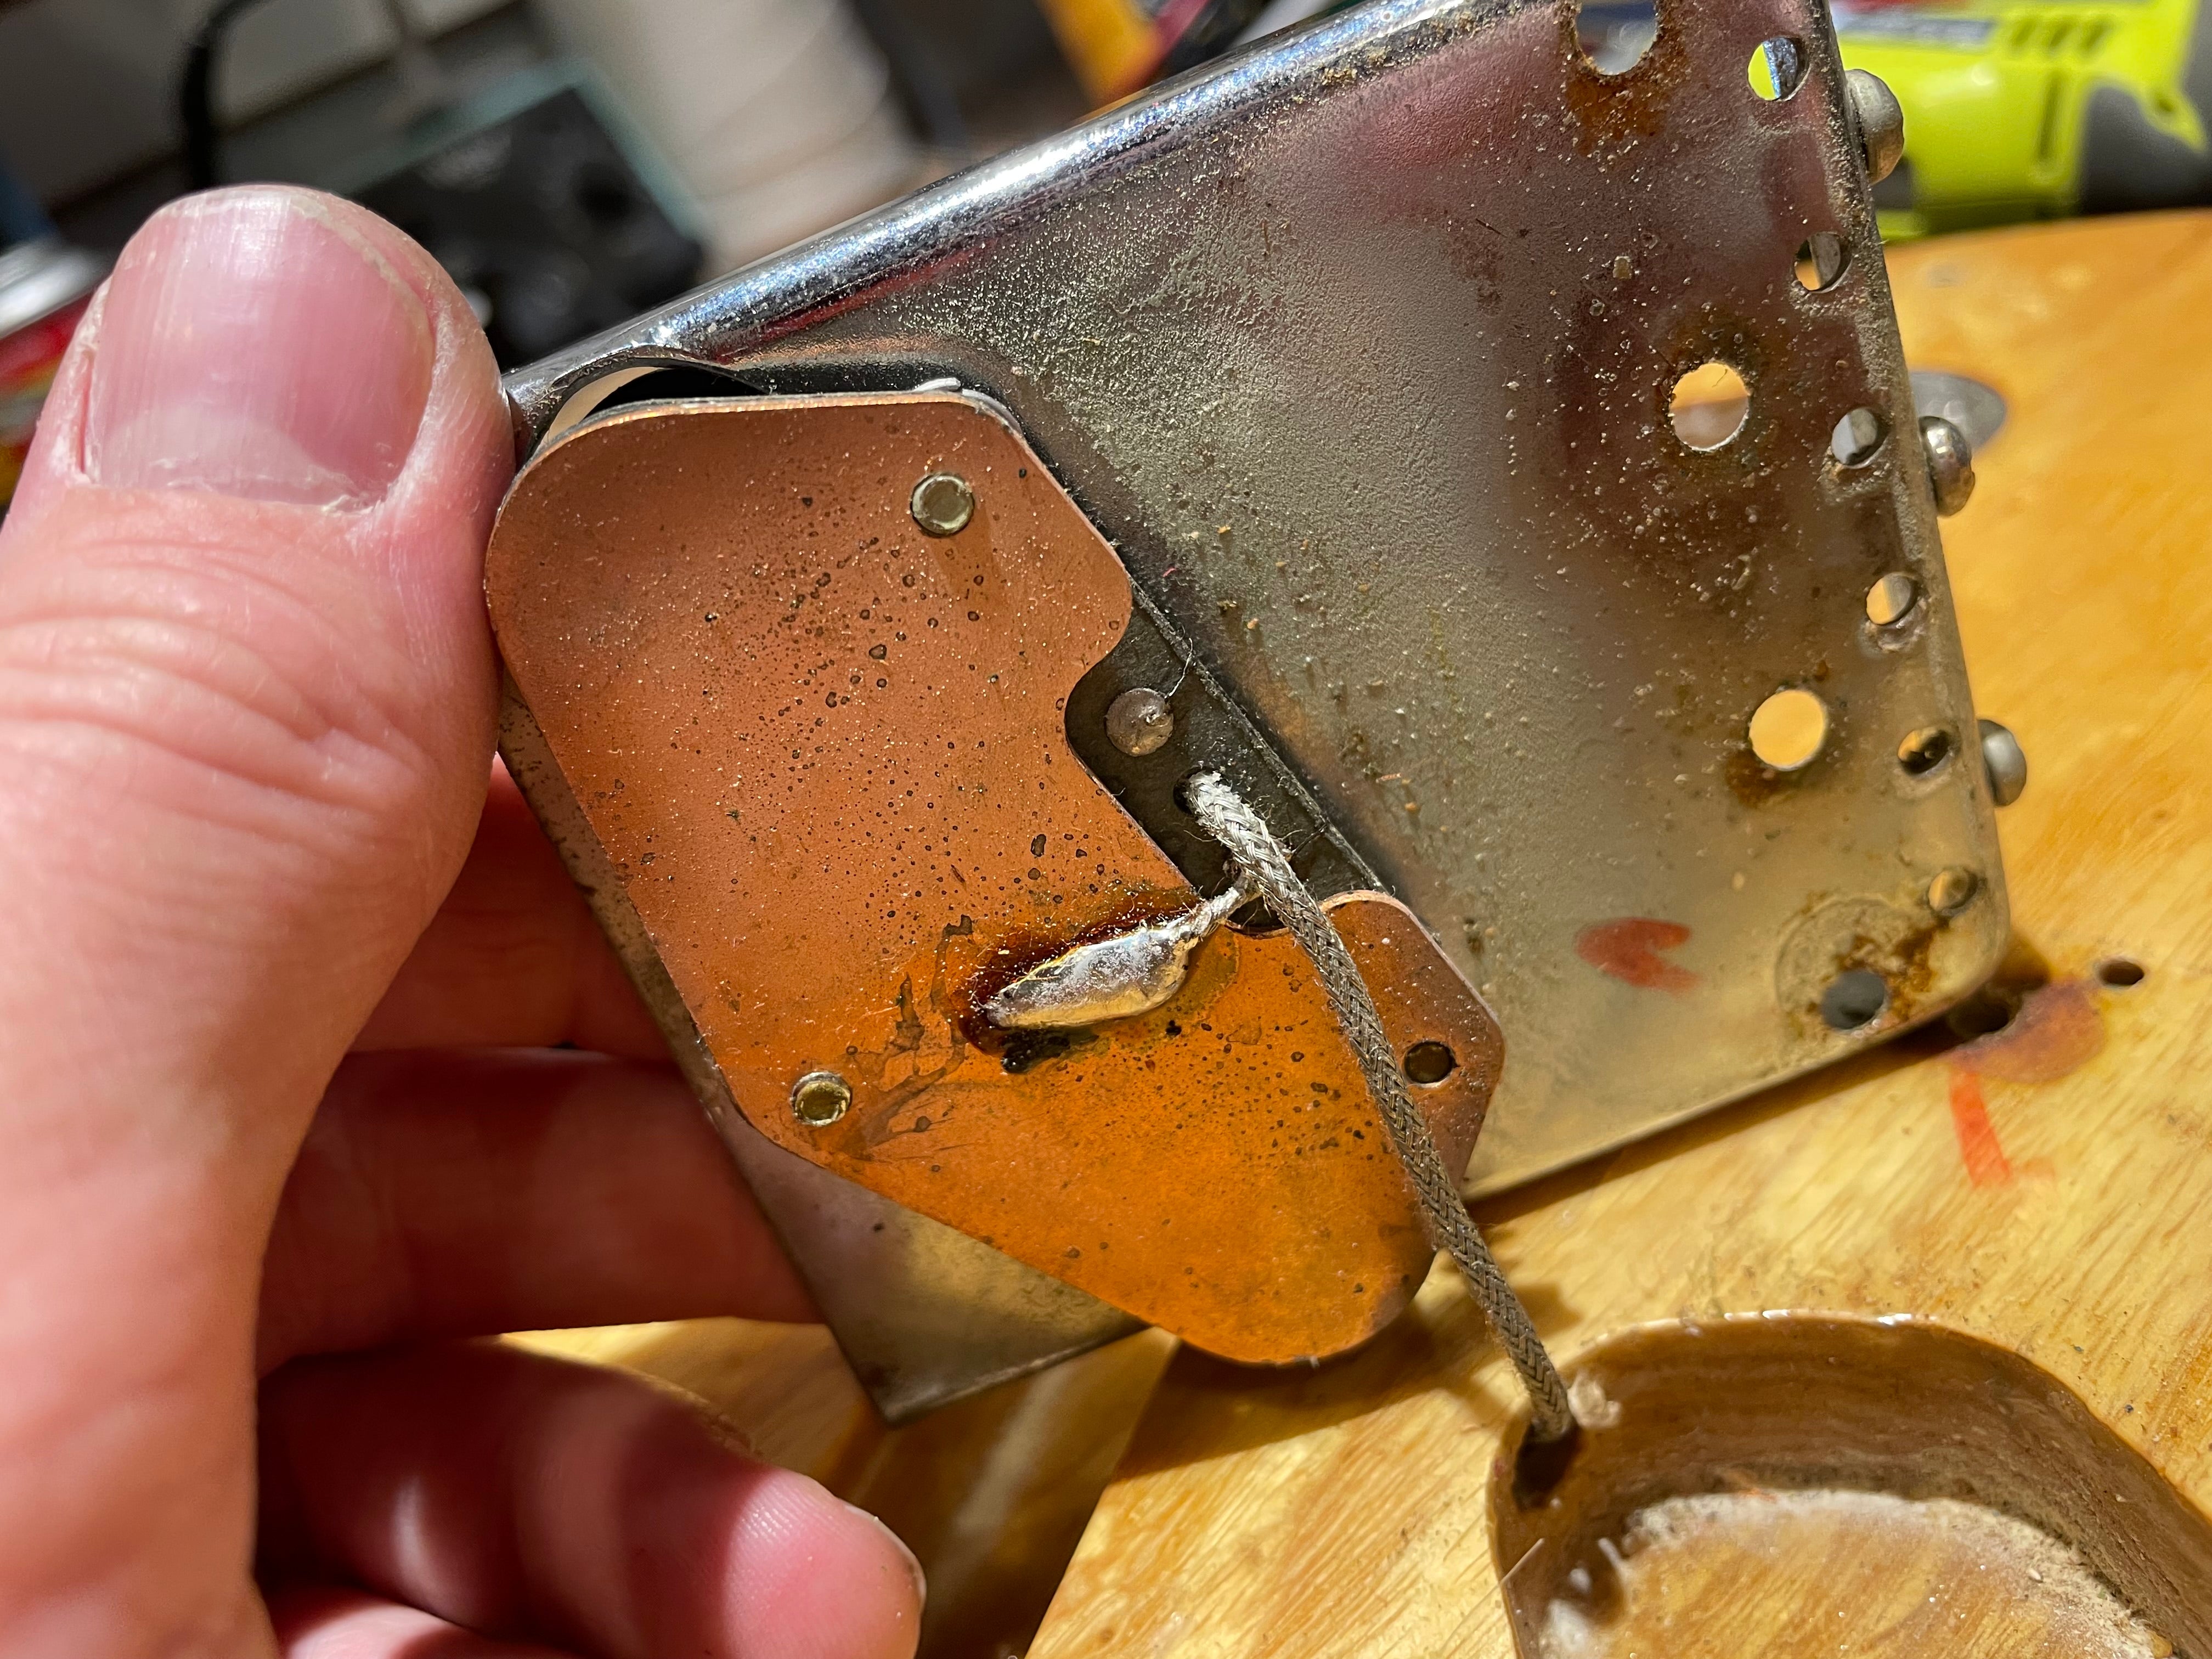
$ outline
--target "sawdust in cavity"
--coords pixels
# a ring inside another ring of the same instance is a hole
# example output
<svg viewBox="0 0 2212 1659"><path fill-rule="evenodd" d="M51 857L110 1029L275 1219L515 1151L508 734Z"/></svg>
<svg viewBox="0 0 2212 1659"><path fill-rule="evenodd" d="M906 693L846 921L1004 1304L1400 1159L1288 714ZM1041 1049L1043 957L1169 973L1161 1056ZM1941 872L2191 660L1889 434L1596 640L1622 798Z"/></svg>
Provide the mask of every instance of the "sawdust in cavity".
<svg viewBox="0 0 2212 1659"><path fill-rule="evenodd" d="M1807 1659L1817 1654L1879 1659L2167 1659L2172 1645L2136 1616L2068 1546L2026 1522L1967 1502L1832 1489L1751 1489L1668 1499L1634 1512L1620 1538L1601 1545L1618 1586L1589 1586L1581 1569L1545 1612L1540 1659Z"/></svg>

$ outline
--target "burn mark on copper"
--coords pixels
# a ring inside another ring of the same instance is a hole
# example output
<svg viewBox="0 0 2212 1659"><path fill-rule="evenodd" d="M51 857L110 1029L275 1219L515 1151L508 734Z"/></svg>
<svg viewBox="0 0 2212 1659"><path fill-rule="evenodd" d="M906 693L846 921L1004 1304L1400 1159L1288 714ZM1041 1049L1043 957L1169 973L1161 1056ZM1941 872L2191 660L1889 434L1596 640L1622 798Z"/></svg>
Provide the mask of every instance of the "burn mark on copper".
<svg viewBox="0 0 2212 1659"><path fill-rule="evenodd" d="M1148 1012L1171 1000L1185 981L1191 952L1233 912L1253 897L1253 884L1242 879L1228 890L1169 918L1071 947L1001 988L983 1006L984 1013L1000 1029L1036 1030L1078 1029Z"/></svg>
<svg viewBox="0 0 2212 1659"><path fill-rule="evenodd" d="M1148 888L1125 891L1111 908L1092 921L1064 929L1013 928L1002 934L993 955L959 983L945 987L945 1008L963 1040L1005 1060L1010 1053L1010 1034L994 1024L984 1008L1000 992L1048 961L1078 947L1126 933L1138 927L1161 923L1188 910L1194 899L1190 890Z"/></svg>

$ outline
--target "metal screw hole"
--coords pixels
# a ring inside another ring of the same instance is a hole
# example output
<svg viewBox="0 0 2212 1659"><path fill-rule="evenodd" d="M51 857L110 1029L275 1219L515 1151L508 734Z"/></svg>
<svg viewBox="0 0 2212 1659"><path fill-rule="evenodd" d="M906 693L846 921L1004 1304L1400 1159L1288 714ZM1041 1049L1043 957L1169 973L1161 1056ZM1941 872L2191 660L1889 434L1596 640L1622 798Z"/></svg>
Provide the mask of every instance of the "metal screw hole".
<svg viewBox="0 0 2212 1659"><path fill-rule="evenodd" d="M1837 233L1824 231L1814 233L1799 248L1795 266L1796 279L1802 288L1811 292L1832 289L1842 279L1850 261L1849 246Z"/></svg>
<svg viewBox="0 0 2212 1659"><path fill-rule="evenodd" d="M1860 407L1850 410L1837 423L1832 434L1831 452L1838 465L1848 468L1861 466L1871 460L1881 447L1887 432L1881 416L1870 408Z"/></svg>
<svg viewBox="0 0 2212 1659"><path fill-rule="evenodd" d="M1711 360L1698 365L1677 378L1670 394L1669 419L1675 434L1686 447L1701 451L1718 449L1735 436L1744 423L1748 410L1748 389L1739 369L1723 361Z"/></svg>
<svg viewBox="0 0 2212 1659"><path fill-rule="evenodd" d="M1824 991L1819 1006L1822 1019L1832 1030L1845 1032L1858 1030L1874 1023L1887 1007L1890 989L1880 975L1863 968L1849 969L1838 975Z"/></svg>
<svg viewBox="0 0 2212 1659"><path fill-rule="evenodd" d="M1656 40L1657 32L1656 8L1647 0L1580 0L1576 13L1577 40L1583 57L1598 73L1610 76L1623 75L1642 60Z"/></svg>
<svg viewBox="0 0 2212 1659"><path fill-rule="evenodd" d="M1403 1061L1403 1073L1411 1082L1422 1085L1434 1085L1441 1083L1456 1069L1457 1062L1454 1051L1445 1043L1431 1040L1416 1043L1408 1049Z"/></svg>
<svg viewBox="0 0 2212 1659"><path fill-rule="evenodd" d="M1955 746L1952 732L1941 726L1927 726L1911 732L1899 743L1897 753L1899 764L1909 775L1923 776L1932 773L1950 758Z"/></svg>
<svg viewBox="0 0 2212 1659"><path fill-rule="evenodd" d="M1830 722L1826 705L1816 695L1802 688L1790 687L1778 691L1761 702L1749 721L1747 734L1753 752L1763 764L1777 771L1792 771L1809 764L1825 745Z"/></svg>
<svg viewBox="0 0 2212 1659"><path fill-rule="evenodd" d="M1891 572L1880 578L1868 591L1864 606L1869 621L1879 628L1892 628L1905 620L1918 601L1919 591L1913 577L1902 572Z"/></svg>
<svg viewBox="0 0 2212 1659"><path fill-rule="evenodd" d="M1973 872L1960 866L1951 866L1939 872L1930 879L1925 897L1930 909L1939 915L1948 917L1961 912L1972 899L1979 888L1978 878Z"/></svg>
<svg viewBox="0 0 2212 1659"><path fill-rule="evenodd" d="M1747 70L1752 89L1762 99L1775 102L1790 97L1802 82L1805 64L1804 54L1797 42L1787 37L1775 37L1762 42L1753 52Z"/></svg>
<svg viewBox="0 0 2212 1659"><path fill-rule="evenodd" d="M1890 432L1873 410L1853 410L1836 424L1836 432L1828 434L1827 449L1840 467L1865 467Z"/></svg>

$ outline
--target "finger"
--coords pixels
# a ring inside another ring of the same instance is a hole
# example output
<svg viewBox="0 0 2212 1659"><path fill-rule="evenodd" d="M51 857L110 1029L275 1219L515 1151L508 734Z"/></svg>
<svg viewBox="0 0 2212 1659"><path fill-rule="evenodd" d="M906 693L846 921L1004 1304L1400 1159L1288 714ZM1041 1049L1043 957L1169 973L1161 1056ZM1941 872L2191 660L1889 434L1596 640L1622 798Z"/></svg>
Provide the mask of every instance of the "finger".
<svg viewBox="0 0 2212 1659"><path fill-rule="evenodd" d="M666 1048L566 869L503 768L495 765L475 839L458 879L355 1043L356 1050L422 1048L574 1046L639 1058L665 1058Z"/></svg>
<svg viewBox="0 0 2212 1659"><path fill-rule="evenodd" d="M292 1357L438 1337L724 1314L778 1320L811 1319L812 1309L772 1233L690 1093L671 1070L579 1054L398 1054L353 1057L335 1079L289 1181L269 1250L262 1295L261 1360L266 1370Z"/></svg>
<svg viewBox="0 0 2212 1659"><path fill-rule="evenodd" d="M420 249L359 208L301 191L259 187L187 199L161 212L132 240L73 344L0 539L0 907L10 934L0 960L0 1096L9 1106L9 1154L0 1161L0 1259L8 1264L7 1317L0 1334L0 1646L16 1617L76 1620L48 1651L116 1652L123 1622L140 1651L198 1647L206 1619L247 1589L254 1279L285 1171L330 1073L460 865L484 786L495 686L479 589L482 542L513 448L490 355L457 291Z"/></svg>
<svg viewBox="0 0 2212 1659"><path fill-rule="evenodd" d="M801 1476L755 1462L714 1435L693 1409L629 1376L489 1345L455 1345L341 1360L301 1361L270 1377L262 1394L266 1567L278 1576L329 1573L483 1634L512 1641L538 1641L616 1659L707 1653L769 1659L905 1659L914 1650L921 1595L914 1559L884 1527Z"/></svg>
<svg viewBox="0 0 2212 1659"><path fill-rule="evenodd" d="M538 1644L507 1643L477 1634L419 1610L344 1588L291 1588L270 1595L270 1611L282 1659L574 1659Z"/></svg>

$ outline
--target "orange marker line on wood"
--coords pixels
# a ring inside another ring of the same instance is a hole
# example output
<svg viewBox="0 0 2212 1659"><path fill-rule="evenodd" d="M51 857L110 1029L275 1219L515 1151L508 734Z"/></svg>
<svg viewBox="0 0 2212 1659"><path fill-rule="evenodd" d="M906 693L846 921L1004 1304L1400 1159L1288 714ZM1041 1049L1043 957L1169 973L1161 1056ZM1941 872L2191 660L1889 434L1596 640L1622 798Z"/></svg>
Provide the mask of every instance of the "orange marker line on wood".
<svg viewBox="0 0 2212 1659"><path fill-rule="evenodd" d="M1950 1109L1958 1142L1970 1181L1977 1187L2001 1185L2013 1179L2013 1169L2002 1149L1988 1114L1978 1077L1972 1071L1954 1067L1948 1093Z"/></svg>

